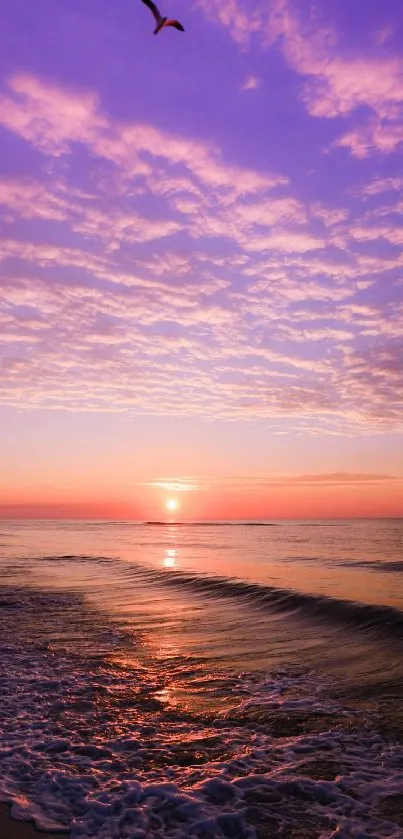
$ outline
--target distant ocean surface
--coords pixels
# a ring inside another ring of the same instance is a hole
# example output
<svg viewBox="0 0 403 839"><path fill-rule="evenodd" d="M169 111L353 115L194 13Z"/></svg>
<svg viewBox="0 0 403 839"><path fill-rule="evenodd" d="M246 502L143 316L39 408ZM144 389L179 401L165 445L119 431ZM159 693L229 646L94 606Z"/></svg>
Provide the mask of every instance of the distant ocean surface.
<svg viewBox="0 0 403 839"><path fill-rule="evenodd" d="M403 520L285 521L182 524L115 522L0 522L0 801L13 803L13 817L33 820L39 829L64 831L74 839L183 839L403 839Z"/></svg>

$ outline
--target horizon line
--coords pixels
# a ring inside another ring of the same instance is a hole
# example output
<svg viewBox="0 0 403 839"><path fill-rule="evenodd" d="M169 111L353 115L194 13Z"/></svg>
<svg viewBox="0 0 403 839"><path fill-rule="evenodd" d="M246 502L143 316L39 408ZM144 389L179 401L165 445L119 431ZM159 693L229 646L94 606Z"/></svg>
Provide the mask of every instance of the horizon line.
<svg viewBox="0 0 403 839"><path fill-rule="evenodd" d="M101 517L90 517L58 516L48 517L26 516L4 516L0 514L0 522L66 522L89 523L105 523L116 524L123 523L144 526L178 526L201 525L236 524L244 525L251 524L268 524L281 521L329 521L374 520L403 520L403 515L380 515L318 516L284 516L257 518L249 517L245 519L240 518L204 519L190 519L186 520L162 519L149 520L141 519Z"/></svg>

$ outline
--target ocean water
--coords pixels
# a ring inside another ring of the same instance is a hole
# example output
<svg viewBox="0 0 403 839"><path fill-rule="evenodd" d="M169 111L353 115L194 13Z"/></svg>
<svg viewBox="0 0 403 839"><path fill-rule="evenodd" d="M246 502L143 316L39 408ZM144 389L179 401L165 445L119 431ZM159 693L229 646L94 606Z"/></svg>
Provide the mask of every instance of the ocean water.
<svg viewBox="0 0 403 839"><path fill-rule="evenodd" d="M172 524L116 522L0 522L0 801L11 803L13 817L33 820L38 828L68 833L72 838L157 839L256 839L378 839L403 837L403 520L293 521L203 524Z"/></svg>

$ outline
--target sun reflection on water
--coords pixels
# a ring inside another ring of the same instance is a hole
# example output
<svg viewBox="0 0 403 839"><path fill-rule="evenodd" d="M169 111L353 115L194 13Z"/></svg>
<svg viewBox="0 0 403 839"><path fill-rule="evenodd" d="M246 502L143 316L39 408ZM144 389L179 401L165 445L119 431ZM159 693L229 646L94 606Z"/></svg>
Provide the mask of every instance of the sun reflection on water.
<svg viewBox="0 0 403 839"><path fill-rule="evenodd" d="M162 561L162 565L167 568L177 568L178 566L177 558L178 554L178 550L173 548L165 548L165 555Z"/></svg>

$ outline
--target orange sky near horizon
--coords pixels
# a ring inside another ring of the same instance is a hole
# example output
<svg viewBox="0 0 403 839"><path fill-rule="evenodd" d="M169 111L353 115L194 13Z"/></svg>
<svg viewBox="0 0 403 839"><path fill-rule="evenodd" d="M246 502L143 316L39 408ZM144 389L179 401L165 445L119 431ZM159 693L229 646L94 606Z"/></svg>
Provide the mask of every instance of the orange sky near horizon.
<svg viewBox="0 0 403 839"><path fill-rule="evenodd" d="M403 517L403 479L379 475L359 475L340 473L271 478L206 480L182 479L152 482L134 485L132 492L122 491L113 494L109 491L88 493L70 489L29 489L0 490L0 519L26 518L33 519L114 519L178 521L295 518ZM176 502L176 509L169 509L170 502Z"/></svg>

